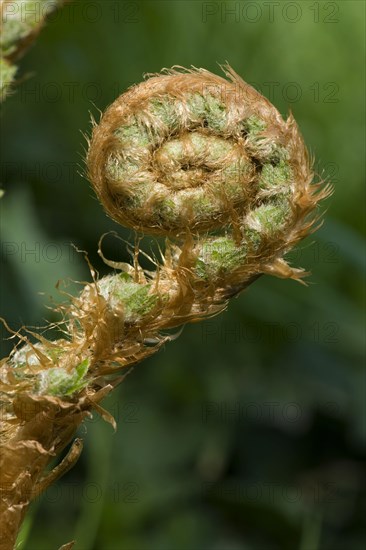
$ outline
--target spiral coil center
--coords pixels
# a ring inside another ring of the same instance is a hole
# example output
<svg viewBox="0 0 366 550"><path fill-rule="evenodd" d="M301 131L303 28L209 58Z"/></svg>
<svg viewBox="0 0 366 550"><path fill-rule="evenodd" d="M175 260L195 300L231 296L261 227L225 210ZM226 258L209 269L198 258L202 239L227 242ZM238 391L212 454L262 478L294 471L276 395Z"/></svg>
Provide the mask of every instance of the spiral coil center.
<svg viewBox="0 0 366 550"><path fill-rule="evenodd" d="M246 150L244 123L232 125L233 114L221 100L211 94L203 95L195 93L184 99L165 95L151 99L130 117L126 124L121 124L115 131L116 143L107 160L107 173L108 187L111 193L130 217L140 221L142 226L152 228L158 226L167 231L178 231L185 228L196 231L212 229L226 223L233 209L244 213L255 192L255 185L256 167Z"/></svg>
<svg viewBox="0 0 366 550"><path fill-rule="evenodd" d="M148 233L179 236L189 231L197 234L230 226L234 220L244 220L250 211L268 201L285 186L289 189L291 174L285 124L273 106L250 87L241 82L239 86L209 73L192 72L188 74L174 74L156 77L136 86L118 98L106 112L98 128L94 133L89 155L89 164L100 168L89 175L102 202L112 217L123 224Z"/></svg>

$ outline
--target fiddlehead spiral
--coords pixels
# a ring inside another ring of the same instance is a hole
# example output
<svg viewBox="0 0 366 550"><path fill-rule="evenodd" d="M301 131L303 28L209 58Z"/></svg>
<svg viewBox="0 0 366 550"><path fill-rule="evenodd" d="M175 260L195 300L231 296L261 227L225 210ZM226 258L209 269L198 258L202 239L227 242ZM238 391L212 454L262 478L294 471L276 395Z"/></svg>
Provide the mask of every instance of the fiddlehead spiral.
<svg viewBox="0 0 366 550"><path fill-rule="evenodd" d="M228 80L201 69L167 71L131 88L110 106L94 129L87 160L89 177L106 211L119 223L150 234L166 235L183 241L192 235L191 259L195 258L190 268L199 279L230 287L243 284L258 273L269 272L282 276L300 277L301 271L288 268L282 257L294 244L308 233L314 221L308 217L318 201L329 193L328 187L319 192L319 185L312 185L313 175L307 152L292 115L285 121L270 102L245 82L229 67L224 67Z"/></svg>
<svg viewBox="0 0 366 550"><path fill-rule="evenodd" d="M109 418L98 403L119 381L111 382L109 376L157 351L169 337L161 331L214 314L225 308L230 297L240 292L263 272L300 280L304 271L289 267L283 257L292 246L314 229L315 209L319 201L331 193L330 187L312 183L313 173L305 146L292 115L285 121L267 99L241 80L230 67L225 67L227 80L202 69L167 71L131 88L111 105L93 129L87 156L87 172L98 196L109 215L122 224L147 233L169 237L166 250L154 273L146 272L139 266L137 249L133 265L118 264L118 272L86 284L80 295L71 299L71 305L61 306L63 338L52 341L39 334L32 334L38 341L34 344L25 336L19 335L23 345L0 363L0 379L3 425L0 441L1 453L0 482L5 489L0 504L9 540L13 541L30 500L63 471L63 467L46 477L42 474L53 456L61 451L72 438L76 427L93 407ZM80 444L65 465L77 459ZM13 502L18 502L15 515Z"/></svg>

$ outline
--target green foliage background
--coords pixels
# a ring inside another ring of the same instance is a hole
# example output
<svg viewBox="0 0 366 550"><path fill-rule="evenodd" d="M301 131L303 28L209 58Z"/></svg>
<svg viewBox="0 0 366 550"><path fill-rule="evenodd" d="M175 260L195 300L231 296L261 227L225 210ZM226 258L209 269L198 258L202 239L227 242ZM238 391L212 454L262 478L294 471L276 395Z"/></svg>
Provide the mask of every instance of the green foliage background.
<svg viewBox="0 0 366 550"><path fill-rule="evenodd" d="M6 193L2 200L1 314L12 327L43 324L43 319L56 319L44 306L63 298L54 287L58 279L87 280L91 277L82 256L69 247L70 241L85 251L101 274L110 272L96 254L98 238L111 230L133 243L134 235L107 218L82 174L85 143L82 133L90 131L90 111L95 116L145 73L176 65L204 67L218 73L218 64L228 61L243 78L258 87L285 116L291 108L316 159L316 169L334 183L335 194L327 203L324 227L292 254L293 262L312 271L307 289L294 282L263 277L231 304L227 313L206 322L185 327L180 337L157 355L137 366L106 404L118 422L118 434L96 416L79 430L86 447L77 466L33 505L20 539L24 550L51 550L76 537L75 550L242 550L338 550L363 548L364 489L361 473L365 438L362 304L364 164L365 76L364 64L365 4L361 1L333 2L261 2L141 1L73 2L54 15L20 65L19 86L3 107L1 180ZM124 261L128 258L125 243L107 236L103 253L109 258ZM12 346L3 330L2 357ZM77 286L70 283L67 291L77 292ZM144 238L146 251L153 240Z"/></svg>

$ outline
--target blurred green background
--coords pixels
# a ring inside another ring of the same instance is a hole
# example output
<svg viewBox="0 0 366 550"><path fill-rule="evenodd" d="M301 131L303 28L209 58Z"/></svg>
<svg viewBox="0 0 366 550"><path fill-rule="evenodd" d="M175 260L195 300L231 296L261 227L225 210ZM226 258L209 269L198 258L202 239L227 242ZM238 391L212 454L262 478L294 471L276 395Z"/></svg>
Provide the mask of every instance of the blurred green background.
<svg viewBox="0 0 366 550"><path fill-rule="evenodd" d="M332 2L292 2L110 1L72 2L54 15L20 65L19 86L3 107L1 181L6 193L2 201L1 314L14 329L24 324L38 326L55 317L45 306L63 298L54 287L59 279L86 280L91 278L84 260L68 243L87 251L93 264L102 275L110 271L96 254L98 238L111 229L133 243L133 234L107 218L83 175L84 134L90 132L90 112L94 117L130 85L142 80L142 75L175 65L203 67L220 73L219 63L229 62L244 79L259 88L285 116L291 109L316 160L317 172L332 181L336 192L327 202L324 226L290 255L293 263L312 271L308 286L262 276L219 317L185 327L181 336L158 354L138 365L106 403L118 422L117 434L96 415L79 430L86 446L78 465L36 502L24 525L21 550L51 550L75 538L75 550L273 550L364 549L365 488L362 473L365 437L364 330L361 311L363 296L364 121L365 71L364 67L365 5L362 1ZM127 260L124 243L107 236L103 252L109 259ZM10 351L12 345L3 329L2 357ZM152 239L145 238L144 247L148 252Z"/></svg>

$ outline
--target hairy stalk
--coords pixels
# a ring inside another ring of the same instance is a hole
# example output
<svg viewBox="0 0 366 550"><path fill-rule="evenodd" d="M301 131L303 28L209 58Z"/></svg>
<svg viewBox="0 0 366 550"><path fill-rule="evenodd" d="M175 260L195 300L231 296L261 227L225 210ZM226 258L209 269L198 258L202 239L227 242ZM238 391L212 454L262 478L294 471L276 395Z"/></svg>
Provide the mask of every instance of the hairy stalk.
<svg viewBox="0 0 366 550"><path fill-rule="evenodd" d="M10 93L15 82L15 76L17 71L17 67L16 63L33 42L46 22L48 16L58 7L63 5L67 0L0 0L1 18L0 61L0 102L4 100Z"/></svg>
<svg viewBox="0 0 366 550"><path fill-rule="evenodd" d="M301 280L305 272L288 266L283 257L298 241L315 229L317 203L331 193L330 187L314 182L311 163L293 116L284 121L269 101L242 80L230 67L225 66L226 80L202 69L174 69L153 75L118 98L105 112L99 124L94 123L87 156L87 174L106 212L121 224L142 232L166 236L166 249L154 272L145 272L139 264L136 249L133 265L119 263L115 273L86 284L78 297L71 297L71 304L61 308L63 316L63 337L54 341L35 334L36 344L20 334L21 343L0 366L3 416L1 477L3 525L9 539L1 548L11 548L29 502L75 461L82 447L79 441L74 442L69 455L55 471L45 474L46 466L73 438L76 428L94 408L112 421L99 405L100 401L121 379L120 371L156 352L169 339L166 330L219 313L226 308L229 298L238 294L262 273Z"/></svg>

